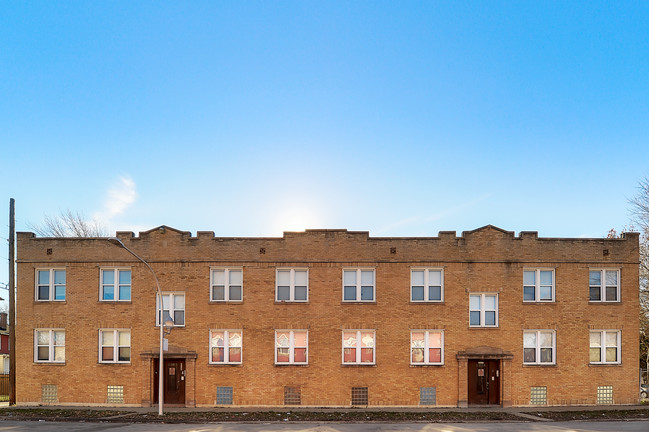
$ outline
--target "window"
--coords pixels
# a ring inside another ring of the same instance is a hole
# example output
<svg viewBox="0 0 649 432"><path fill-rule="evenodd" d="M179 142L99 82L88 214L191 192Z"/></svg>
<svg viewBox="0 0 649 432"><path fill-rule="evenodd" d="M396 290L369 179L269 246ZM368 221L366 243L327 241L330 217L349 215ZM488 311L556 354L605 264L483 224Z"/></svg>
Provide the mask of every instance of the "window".
<svg viewBox="0 0 649 432"><path fill-rule="evenodd" d="M343 364L365 364L370 365L375 363L375 330L358 330L356 331L343 331L342 335L343 339L342 343L343 347Z"/></svg>
<svg viewBox="0 0 649 432"><path fill-rule="evenodd" d="M308 364L308 332L305 330L277 330L275 333L275 364Z"/></svg>
<svg viewBox="0 0 649 432"><path fill-rule="evenodd" d="M35 338L34 357L36 362L44 362L61 363L65 362L65 331L61 329L39 329L35 331Z"/></svg>
<svg viewBox="0 0 649 432"><path fill-rule="evenodd" d="M554 270L547 270L538 269L534 270L523 270L523 300L526 302L550 302L554 301Z"/></svg>
<svg viewBox="0 0 649 432"><path fill-rule="evenodd" d="M100 298L103 301L131 301L131 270L117 269L101 269L101 275Z"/></svg>
<svg viewBox="0 0 649 432"><path fill-rule="evenodd" d="M216 395L216 405L229 405L233 404L233 387L229 386L217 386Z"/></svg>
<svg viewBox="0 0 649 432"><path fill-rule="evenodd" d="M351 392L351 405L368 405L368 387L352 387Z"/></svg>
<svg viewBox="0 0 649 432"><path fill-rule="evenodd" d="M597 391L597 404L614 404L613 391L613 386L608 385L606 386L598 386Z"/></svg>
<svg viewBox="0 0 649 432"><path fill-rule="evenodd" d="M173 326L185 326L185 293L162 293L163 302L164 322L165 323L171 319L173 320ZM156 298L157 312L156 326L160 325L160 309L159 300Z"/></svg>
<svg viewBox="0 0 649 432"><path fill-rule="evenodd" d="M498 327L498 298L497 294L472 294L470 297L470 326L475 327Z"/></svg>
<svg viewBox="0 0 649 432"><path fill-rule="evenodd" d="M130 330L103 329L99 331L100 351L100 363L129 363L131 354L130 341Z"/></svg>
<svg viewBox="0 0 649 432"><path fill-rule="evenodd" d="M66 269L44 269L42 270L37 270L36 283L36 301L65 301L66 289Z"/></svg>
<svg viewBox="0 0 649 432"><path fill-rule="evenodd" d="M124 404L124 387L120 385L107 385L107 404Z"/></svg>
<svg viewBox="0 0 649 432"><path fill-rule="evenodd" d="M278 269L276 276L276 301L304 302L308 300L308 270L304 269Z"/></svg>
<svg viewBox="0 0 649 432"><path fill-rule="evenodd" d="M348 270L343 270L343 301L362 301L373 302L375 298L374 269L350 269Z"/></svg>
<svg viewBox="0 0 649 432"><path fill-rule="evenodd" d="M420 387L420 398L419 405L436 405L436 387Z"/></svg>
<svg viewBox="0 0 649 432"><path fill-rule="evenodd" d="M284 386L284 405L301 405L301 387L297 386Z"/></svg>
<svg viewBox="0 0 649 432"><path fill-rule="evenodd" d="M441 302L443 299L443 271L440 269L415 269L411 271L411 302Z"/></svg>
<svg viewBox="0 0 649 432"><path fill-rule="evenodd" d="M589 273L589 301L598 302L602 301L607 302L615 302L619 301L619 270L591 270Z"/></svg>
<svg viewBox="0 0 649 432"><path fill-rule="evenodd" d="M209 362L213 364L238 364L242 363L242 330L210 330L210 357Z"/></svg>
<svg viewBox="0 0 649 432"><path fill-rule="evenodd" d="M545 330L540 330L536 331L523 331L523 345L524 355L523 360L524 364L532 364L536 365L551 364L555 364L556 354L556 335L555 331Z"/></svg>
<svg viewBox="0 0 649 432"><path fill-rule="evenodd" d="M530 405L547 405L547 386L533 386L530 390Z"/></svg>
<svg viewBox="0 0 649 432"><path fill-rule="evenodd" d="M590 364L618 364L622 361L620 356L621 352L621 335L620 331L614 330L604 330L600 331L590 331Z"/></svg>
<svg viewBox="0 0 649 432"><path fill-rule="evenodd" d="M211 269L211 288L210 301L223 301L238 302L242 301L242 269Z"/></svg>
<svg viewBox="0 0 649 432"><path fill-rule="evenodd" d="M439 330L416 330L411 332L411 364L415 365L430 364L439 365L443 364L443 331Z"/></svg>

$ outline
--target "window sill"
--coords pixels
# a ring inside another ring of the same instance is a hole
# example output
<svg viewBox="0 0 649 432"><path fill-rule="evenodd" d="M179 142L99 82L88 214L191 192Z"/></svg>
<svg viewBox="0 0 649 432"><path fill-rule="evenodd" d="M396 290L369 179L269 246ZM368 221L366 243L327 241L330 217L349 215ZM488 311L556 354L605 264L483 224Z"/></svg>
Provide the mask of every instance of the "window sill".
<svg viewBox="0 0 649 432"><path fill-rule="evenodd" d="M100 303L107 304L131 304L132 300L99 300L98 302Z"/></svg>
<svg viewBox="0 0 649 432"><path fill-rule="evenodd" d="M588 304L591 305L618 305L623 303L620 301L595 301L589 300Z"/></svg>
<svg viewBox="0 0 649 432"><path fill-rule="evenodd" d="M282 300L275 300L275 302L273 302L277 305L286 304L307 304L311 303L307 300L308 301L300 301Z"/></svg>
<svg viewBox="0 0 649 432"><path fill-rule="evenodd" d="M67 300L35 300L34 299L33 304L67 304Z"/></svg>
<svg viewBox="0 0 649 432"><path fill-rule="evenodd" d="M588 367L622 367L622 363L589 363Z"/></svg>
<svg viewBox="0 0 649 432"><path fill-rule="evenodd" d="M443 367L446 365L443 363L438 363L418 364L412 364L411 362L410 367L413 368L417 368L436 367Z"/></svg>
<svg viewBox="0 0 649 432"><path fill-rule="evenodd" d="M469 326L469 329L491 329L495 330L499 329L499 326Z"/></svg>
<svg viewBox="0 0 649 432"><path fill-rule="evenodd" d="M275 363L274 366L277 367L307 367L310 365L307 363Z"/></svg>
<svg viewBox="0 0 649 432"><path fill-rule="evenodd" d="M547 363L524 363L523 362L522 367L527 368L527 367L534 368L556 368L559 366L555 363L551 363L553 364Z"/></svg>
<svg viewBox="0 0 649 432"><path fill-rule="evenodd" d="M446 303L442 300L438 300L420 301L416 301L410 300L410 304L442 304Z"/></svg>
<svg viewBox="0 0 649 432"><path fill-rule="evenodd" d="M58 366L65 366L66 364L66 362L50 362L40 361L38 362L33 362L34 365L41 365Z"/></svg>
<svg viewBox="0 0 649 432"><path fill-rule="evenodd" d="M557 304L556 300L548 301L525 301L525 300L521 302L525 305L555 305Z"/></svg>
<svg viewBox="0 0 649 432"><path fill-rule="evenodd" d="M349 367L356 368L361 367L359 368L372 367L376 367L376 364L374 363L367 363L363 364L359 363L345 363L341 364L341 367Z"/></svg>
<svg viewBox="0 0 649 432"><path fill-rule="evenodd" d="M243 304L243 300L211 300L207 303L212 304Z"/></svg>
<svg viewBox="0 0 649 432"><path fill-rule="evenodd" d="M116 366L131 366L131 362L98 362L99 365Z"/></svg>
<svg viewBox="0 0 649 432"><path fill-rule="evenodd" d="M244 365L241 363L208 363L208 366L221 367L241 367Z"/></svg>
<svg viewBox="0 0 649 432"><path fill-rule="evenodd" d="M376 304L376 302L375 300L369 301L359 301L353 300L355 301L349 300L344 300L340 303L343 304Z"/></svg>

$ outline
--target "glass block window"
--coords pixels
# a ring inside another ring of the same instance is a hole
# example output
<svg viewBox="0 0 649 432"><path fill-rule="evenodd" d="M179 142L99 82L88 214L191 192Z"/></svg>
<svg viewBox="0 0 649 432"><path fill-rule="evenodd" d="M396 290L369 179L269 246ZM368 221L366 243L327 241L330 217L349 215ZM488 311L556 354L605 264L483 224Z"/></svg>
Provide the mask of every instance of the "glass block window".
<svg viewBox="0 0 649 432"><path fill-rule="evenodd" d="M436 387L420 387L420 398L419 405L436 405Z"/></svg>
<svg viewBox="0 0 649 432"><path fill-rule="evenodd" d="M535 405L547 405L547 386L539 386L537 387L531 387L530 404Z"/></svg>
<svg viewBox="0 0 649 432"><path fill-rule="evenodd" d="M613 386L598 386L597 391L597 404L613 404Z"/></svg>
<svg viewBox="0 0 649 432"><path fill-rule="evenodd" d="M301 405L301 388L293 386L284 386L284 405Z"/></svg>
<svg viewBox="0 0 649 432"><path fill-rule="evenodd" d="M216 405L229 405L233 404L233 387L223 386L217 386L216 391Z"/></svg>
<svg viewBox="0 0 649 432"><path fill-rule="evenodd" d="M351 405L368 405L368 387L352 387L351 396Z"/></svg>
<svg viewBox="0 0 649 432"><path fill-rule="evenodd" d="M107 388L107 403L112 404L124 404L124 386L108 385Z"/></svg>
<svg viewBox="0 0 649 432"><path fill-rule="evenodd" d="M58 403L58 394L57 385L51 384L43 384L42 387L42 403Z"/></svg>

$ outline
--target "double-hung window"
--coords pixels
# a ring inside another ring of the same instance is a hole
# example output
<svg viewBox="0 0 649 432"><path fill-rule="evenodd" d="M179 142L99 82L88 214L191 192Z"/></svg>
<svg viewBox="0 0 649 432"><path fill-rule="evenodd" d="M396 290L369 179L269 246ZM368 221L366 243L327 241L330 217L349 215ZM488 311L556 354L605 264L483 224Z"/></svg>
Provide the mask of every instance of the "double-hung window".
<svg viewBox="0 0 649 432"><path fill-rule="evenodd" d="M278 269L276 275L276 301L301 302L306 302L308 299L308 269Z"/></svg>
<svg viewBox="0 0 649 432"><path fill-rule="evenodd" d="M100 363L129 363L131 356L131 332L127 329L102 329L99 331L100 355Z"/></svg>
<svg viewBox="0 0 649 432"><path fill-rule="evenodd" d="M600 269L602 270L590 270L589 275L589 300L592 302L619 302L619 270Z"/></svg>
<svg viewBox="0 0 649 432"><path fill-rule="evenodd" d="M524 353L523 360L524 364L541 365L546 365L555 364L556 360L556 332L551 330L527 330L523 332L523 347Z"/></svg>
<svg viewBox="0 0 649 432"><path fill-rule="evenodd" d="M275 364L308 364L308 330L277 330L275 333Z"/></svg>
<svg viewBox="0 0 649 432"><path fill-rule="evenodd" d="M242 301L242 273L243 273L242 269L211 269L211 290L210 299L211 301L230 302L238 302Z"/></svg>
<svg viewBox="0 0 649 432"><path fill-rule="evenodd" d="M210 355L209 362L213 364L242 364L242 330L210 330Z"/></svg>
<svg viewBox="0 0 649 432"><path fill-rule="evenodd" d="M66 297L66 269L38 269L36 272L36 301L65 301Z"/></svg>
<svg viewBox="0 0 649 432"><path fill-rule="evenodd" d="M375 363L375 330L346 330L342 332L343 364L354 364L371 365Z"/></svg>
<svg viewBox="0 0 649 432"><path fill-rule="evenodd" d="M34 336L34 358L36 362L61 363L65 363L65 330L61 329L36 329Z"/></svg>
<svg viewBox="0 0 649 432"><path fill-rule="evenodd" d="M523 301L528 302L553 302L554 300L555 287L554 280L554 271L550 269L531 269L523 271Z"/></svg>
<svg viewBox="0 0 649 432"><path fill-rule="evenodd" d="M343 272L343 301L347 301L356 302L360 301L365 302L371 302L375 301L375 273L373 269L345 269Z"/></svg>
<svg viewBox="0 0 649 432"><path fill-rule="evenodd" d="M443 301L443 269L413 269L411 272L411 302L439 302Z"/></svg>
<svg viewBox="0 0 649 432"><path fill-rule="evenodd" d="M498 294L470 294L470 327L498 327Z"/></svg>
<svg viewBox="0 0 649 432"><path fill-rule="evenodd" d="M444 361L443 350L443 330L413 330L411 333L411 364L416 365L442 365Z"/></svg>
<svg viewBox="0 0 649 432"><path fill-rule="evenodd" d="M100 286L100 300L105 301L131 301L131 269L112 269L101 269Z"/></svg>
<svg viewBox="0 0 649 432"><path fill-rule="evenodd" d="M173 326L185 326L185 293L162 293L164 319L162 324L166 324L169 320L173 320ZM156 299L157 310L156 319L156 325L160 325L160 307L159 300Z"/></svg>
<svg viewBox="0 0 649 432"><path fill-rule="evenodd" d="M590 331L590 364L617 364L621 363L621 332L618 330L599 330L599 331Z"/></svg>

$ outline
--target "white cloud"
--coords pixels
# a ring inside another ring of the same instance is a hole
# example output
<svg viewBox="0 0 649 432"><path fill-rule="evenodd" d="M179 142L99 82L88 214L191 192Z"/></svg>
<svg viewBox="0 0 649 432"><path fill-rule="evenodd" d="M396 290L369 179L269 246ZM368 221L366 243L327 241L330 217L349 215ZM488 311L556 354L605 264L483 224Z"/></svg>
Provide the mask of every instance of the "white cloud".
<svg viewBox="0 0 649 432"><path fill-rule="evenodd" d="M94 219L108 226L112 226L112 220L117 216L122 214L136 201L137 195L135 182L129 177L122 176L106 191L104 200L103 209L94 215Z"/></svg>

